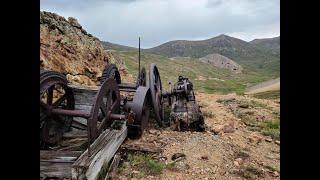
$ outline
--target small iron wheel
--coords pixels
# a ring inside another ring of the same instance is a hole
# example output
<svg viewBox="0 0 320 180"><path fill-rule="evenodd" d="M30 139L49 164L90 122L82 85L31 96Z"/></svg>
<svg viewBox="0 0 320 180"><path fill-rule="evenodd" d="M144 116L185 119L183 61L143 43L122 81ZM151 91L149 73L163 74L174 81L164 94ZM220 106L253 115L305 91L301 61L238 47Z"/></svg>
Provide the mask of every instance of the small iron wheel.
<svg viewBox="0 0 320 180"><path fill-rule="evenodd" d="M96 95L95 99L94 104L91 110L90 117L88 120L88 126L90 142L92 143L101 133L104 130L112 124L112 120L109 117L111 113L119 113L120 109L120 93L116 80L112 78L109 78L104 81Z"/></svg>
<svg viewBox="0 0 320 180"><path fill-rule="evenodd" d="M67 81L66 77L62 74L58 72L53 71L41 70L40 73L40 147L44 148L49 145L53 145L57 143L60 139L64 133L70 130L73 118L71 117L50 114L50 109L59 108L64 109L73 110L75 105L73 92L71 88L67 86Z"/></svg>

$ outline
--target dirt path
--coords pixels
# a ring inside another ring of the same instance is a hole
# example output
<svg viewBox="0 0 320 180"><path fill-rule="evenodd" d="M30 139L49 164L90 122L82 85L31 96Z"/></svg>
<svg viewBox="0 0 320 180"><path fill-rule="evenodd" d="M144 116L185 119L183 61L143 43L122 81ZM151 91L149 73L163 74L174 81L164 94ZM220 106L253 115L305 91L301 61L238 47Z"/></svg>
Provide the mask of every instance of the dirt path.
<svg viewBox="0 0 320 180"><path fill-rule="evenodd" d="M260 83L259 84L252 87L248 88L247 92L244 94L254 94L262 92L271 91L280 90L280 78L279 78L277 79L276 79Z"/></svg>
<svg viewBox="0 0 320 180"><path fill-rule="evenodd" d="M267 142L270 138L262 135L258 132L250 131L244 123L232 113L229 107L217 102L218 99L226 99L230 98L252 100L247 97L232 95L210 95L197 93L196 97L199 103L202 106L202 110L206 116L205 121L208 126L206 132L178 132L167 130L148 130L140 140L130 140L125 143L130 144L146 144L163 149L162 157L167 165L172 162L171 157L177 153L181 153L186 156L180 161L175 162L175 169L166 169L159 175L152 175L140 177L142 179L245 179L279 179L280 167L280 147L273 141ZM273 101L267 100L256 100L267 105L268 108L276 109L280 106ZM128 175L119 177L121 179L127 179Z"/></svg>

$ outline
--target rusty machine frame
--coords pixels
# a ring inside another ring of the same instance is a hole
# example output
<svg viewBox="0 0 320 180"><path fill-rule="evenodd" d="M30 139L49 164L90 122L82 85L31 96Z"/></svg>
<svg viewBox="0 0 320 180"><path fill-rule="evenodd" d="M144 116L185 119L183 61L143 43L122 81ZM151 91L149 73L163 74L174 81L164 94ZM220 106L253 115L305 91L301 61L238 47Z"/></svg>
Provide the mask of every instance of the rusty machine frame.
<svg viewBox="0 0 320 180"><path fill-rule="evenodd" d="M194 93L193 87L193 83L186 77L180 75L177 82L172 86L171 81L169 84L171 88L167 91L162 93L163 98L167 98L171 111L169 118L168 117L164 123L168 126L171 126L175 130L181 131L185 130L198 131L204 131L205 127L203 115L198 104L196 103L196 99Z"/></svg>
<svg viewBox="0 0 320 180"><path fill-rule="evenodd" d="M53 71L43 70L40 71L40 153L45 154L50 149L50 145L57 143L62 137L64 133L70 131L71 127L87 131L87 150L78 158L78 164L88 164L84 169L89 167L88 160L93 161L92 155L98 154L95 149L91 150L93 146L95 147L99 146L100 141L103 142L102 136L106 136L106 130L125 128L125 136L134 137L140 136L148 123L149 113L151 109L155 112L158 123L163 121L162 91L161 82L159 72L155 64L150 64L149 74L147 74L145 68L140 69L140 37L139 40L139 69L136 83L130 84L121 82L121 76L115 64L107 64L100 79L100 87L96 90L90 110L76 109L75 89L69 85L65 76L61 73ZM120 96L120 92L129 92L134 93L133 98ZM81 118L87 121L83 123L73 120L75 118ZM79 178L77 174L76 179L84 179L88 178ZM121 144L124 138L117 142ZM56 162L58 159L54 159L52 162ZM48 162L47 159L42 162ZM48 156L52 157L52 153Z"/></svg>

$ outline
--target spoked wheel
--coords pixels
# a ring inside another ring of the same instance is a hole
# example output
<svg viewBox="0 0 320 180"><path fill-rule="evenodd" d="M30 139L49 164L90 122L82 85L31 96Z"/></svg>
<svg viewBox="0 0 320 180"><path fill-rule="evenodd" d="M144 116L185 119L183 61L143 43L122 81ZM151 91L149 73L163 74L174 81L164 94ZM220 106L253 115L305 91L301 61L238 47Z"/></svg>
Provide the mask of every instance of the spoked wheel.
<svg viewBox="0 0 320 180"><path fill-rule="evenodd" d="M53 145L59 142L64 132L69 131L72 123L73 118L71 117L55 115L50 115L50 109L58 108L63 109L73 110L75 105L73 92L71 88L67 86L67 80L65 76L60 73L53 71L41 70L40 73L40 147L44 148L49 145Z"/></svg>
<svg viewBox="0 0 320 180"><path fill-rule="evenodd" d="M90 117L88 120L89 136L91 144L101 133L104 130L112 124L112 120L110 118L110 114L113 113L119 113L120 109L120 93L116 80L112 78L107 78L103 83L100 88L95 98L95 101L91 111Z"/></svg>
<svg viewBox="0 0 320 180"><path fill-rule="evenodd" d="M162 86L160 76L158 69L154 63L150 65L149 78L149 83L148 85L150 89L153 107L153 109L155 113L157 122L160 125L158 126L163 126L164 114L164 110L162 98Z"/></svg>
<svg viewBox="0 0 320 180"><path fill-rule="evenodd" d="M105 80L109 78L115 79L117 83L117 84L121 84L121 77L119 72L118 69L115 64L108 64L103 71L100 81L101 86Z"/></svg>
<svg viewBox="0 0 320 180"><path fill-rule="evenodd" d="M140 72L140 73L137 78L136 84L137 88L139 86L146 86L146 80L147 82L146 77L146 71L144 67L143 67Z"/></svg>
<svg viewBox="0 0 320 180"><path fill-rule="evenodd" d="M148 122L150 111L150 107L151 103L149 99L150 99L150 92L148 87L139 86L133 98L133 100L131 106L131 110L135 113L135 117L134 121L131 125L129 121L128 128L128 137L134 139L132 138L137 138L141 136L144 130L148 124Z"/></svg>

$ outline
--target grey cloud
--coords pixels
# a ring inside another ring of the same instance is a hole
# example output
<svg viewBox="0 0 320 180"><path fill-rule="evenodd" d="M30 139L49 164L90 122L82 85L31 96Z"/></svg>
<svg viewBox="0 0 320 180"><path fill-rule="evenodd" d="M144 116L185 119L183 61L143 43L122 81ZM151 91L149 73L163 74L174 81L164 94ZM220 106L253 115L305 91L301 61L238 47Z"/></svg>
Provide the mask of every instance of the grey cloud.
<svg viewBox="0 0 320 180"><path fill-rule="evenodd" d="M51 1L43 0L41 3L41 10L45 10L57 13L66 17L71 16L77 18L86 30L99 38L99 39L125 45L137 46L138 35L142 37L142 47L151 47L165 42L170 40L183 39L188 39L193 40L210 38L222 34L228 34L248 41L254 38L262 38L280 34L280 4L279 0L200 0L195 1L191 0L160 0L156 1L148 0L124 0L120 1L112 0L95 0L91 1L85 0L70 0L66 1L58 0Z"/></svg>

